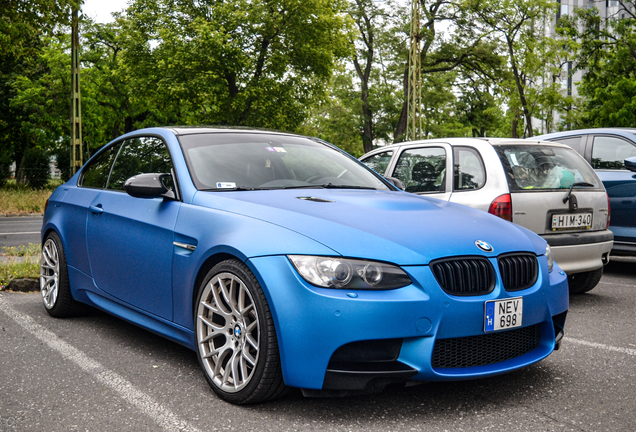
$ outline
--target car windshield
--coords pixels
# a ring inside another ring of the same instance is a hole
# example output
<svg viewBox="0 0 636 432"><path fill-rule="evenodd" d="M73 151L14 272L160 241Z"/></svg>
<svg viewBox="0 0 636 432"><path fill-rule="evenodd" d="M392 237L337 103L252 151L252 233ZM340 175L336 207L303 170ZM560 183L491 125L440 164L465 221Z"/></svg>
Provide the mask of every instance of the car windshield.
<svg viewBox="0 0 636 432"><path fill-rule="evenodd" d="M325 144L304 137L273 134L236 133L210 133L183 135L179 137L190 172L197 189L215 191L260 190L305 188L379 189L384 190L390 189L384 182L361 163L345 154Z"/></svg>
<svg viewBox="0 0 636 432"><path fill-rule="evenodd" d="M572 149L545 145L500 145L495 147L506 171L510 190L557 189L569 189L574 183L588 183L587 187L601 188L600 182L590 165Z"/></svg>

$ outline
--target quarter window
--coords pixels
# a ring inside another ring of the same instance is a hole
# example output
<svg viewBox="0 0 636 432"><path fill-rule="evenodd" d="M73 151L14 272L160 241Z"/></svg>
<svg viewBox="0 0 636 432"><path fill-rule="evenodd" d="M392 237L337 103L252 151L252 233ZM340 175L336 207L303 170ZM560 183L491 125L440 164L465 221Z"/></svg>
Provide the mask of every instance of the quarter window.
<svg viewBox="0 0 636 432"><path fill-rule="evenodd" d="M475 149L467 147L453 147L454 159L454 191L474 190L482 188L485 183L486 177L484 165L481 157Z"/></svg>
<svg viewBox="0 0 636 432"><path fill-rule="evenodd" d="M113 166L108 185L108 189L115 190L124 190L123 186L126 180L131 177L139 174L148 173L166 173L170 174L172 169L172 164L167 147L161 139L154 137L136 137L125 141L123 146ZM166 178L170 183L165 185L170 189L173 189L172 182Z"/></svg>
<svg viewBox="0 0 636 432"><path fill-rule="evenodd" d="M605 136L594 136L592 155L592 166L596 169L625 169L624 162L625 159L636 155L636 146L629 142L620 138Z"/></svg>
<svg viewBox="0 0 636 432"><path fill-rule="evenodd" d="M379 153L369 157L362 161L364 163L369 167L378 173L384 175L393 154L393 151L388 151Z"/></svg>
<svg viewBox="0 0 636 432"><path fill-rule="evenodd" d="M394 173L394 177L398 178L404 183L406 192L444 192L445 188L444 184L446 163L446 153L443 147L428 147L405 150L399 157Z"/></svg>
<svg viewBox="0 0 636 432"><path fill-rule="evenodd" d="M79 185L84 187L104 189L106 187L113 162L122 143L117 143L97 155L84 169Z"/></svg>

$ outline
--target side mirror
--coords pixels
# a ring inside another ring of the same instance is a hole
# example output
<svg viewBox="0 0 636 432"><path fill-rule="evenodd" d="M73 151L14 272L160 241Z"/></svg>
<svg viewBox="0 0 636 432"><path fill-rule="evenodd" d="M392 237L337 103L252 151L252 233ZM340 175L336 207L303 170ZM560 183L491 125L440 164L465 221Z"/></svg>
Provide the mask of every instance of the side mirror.
<svg viewBox="0 0 636 432"><path fill-rule="evenodd" d="M161 197L173 200L176 199L175 193L165 185L163 179L168 178L172 179L170 174L152 173L145 174L141 174L128 178L124 185L124 190L131 196L139 198L157 198Z"/></svg>
<svg viewBox="0 0 636 432"><path fill-rule="evenodd" d="M632 157L626 158L624 161L625 168L633 172L636 172L636 156L634 156Z"/></svg>
<svg viewBox="0 0 636 432"><path fill-rule="evenodd" d="M405 190L405 186L403 182L399 179L394 177L384 177L385 179L401 190Z"/></svg>

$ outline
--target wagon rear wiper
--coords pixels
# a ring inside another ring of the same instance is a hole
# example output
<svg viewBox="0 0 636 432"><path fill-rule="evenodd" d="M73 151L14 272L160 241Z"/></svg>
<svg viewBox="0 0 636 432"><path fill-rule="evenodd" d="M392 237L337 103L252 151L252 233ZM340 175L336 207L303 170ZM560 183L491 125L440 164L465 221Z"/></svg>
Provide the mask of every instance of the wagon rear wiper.
<svg viewBox="0 0 636 432"><path fill-rule="evenodd" d="M569 191L563 201L564 205L570 198L570 196L574 187L576 186L587 187L592 187L596 186L587 182L576 182L578 183L573 183L570 188Z"/></svg>

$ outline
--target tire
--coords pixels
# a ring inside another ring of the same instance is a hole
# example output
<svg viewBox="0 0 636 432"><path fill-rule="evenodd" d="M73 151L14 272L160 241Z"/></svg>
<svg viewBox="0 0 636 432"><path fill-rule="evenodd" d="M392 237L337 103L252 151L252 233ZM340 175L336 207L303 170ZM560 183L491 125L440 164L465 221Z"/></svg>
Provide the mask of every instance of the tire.
<svg viewBox="0 0 636 432"><path fill-rule="evenodd" d="M78 315L84 310L83 305L75 301L71 294L65 255L60 238L54 231L46 237L42 247L40 273L40 288L42 295L45 308L49 314L54 317L61 318Z"/></svg>
<svg viewBox="0 0 636 432"><path fill-rule="evenodd" d="M569 294L582 294L591 290L598 284L603 274L603 266L597 270L572 274L568 276Z"/></svg>
<svg viewBox="0 0 636 432"><path fill-rule="evenodd" d="M195 309L194 325L197 348L197 357L209 385L218 396L228 402L236 404L258 403L277 398L287 393L283 380L276 334L274 324L268 304L259 283L249 269L239 260L227 260L216 265L209 271L199 289Z"/></svg>

